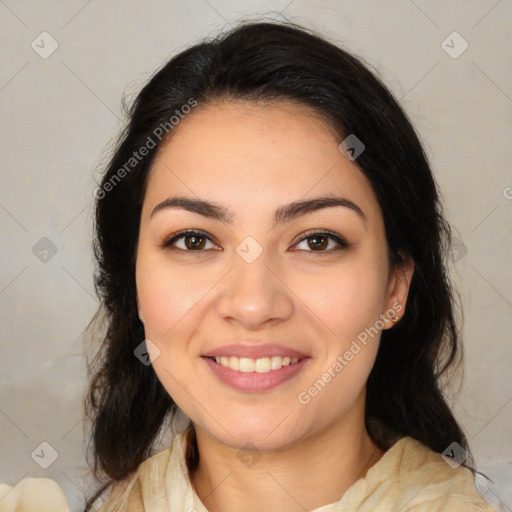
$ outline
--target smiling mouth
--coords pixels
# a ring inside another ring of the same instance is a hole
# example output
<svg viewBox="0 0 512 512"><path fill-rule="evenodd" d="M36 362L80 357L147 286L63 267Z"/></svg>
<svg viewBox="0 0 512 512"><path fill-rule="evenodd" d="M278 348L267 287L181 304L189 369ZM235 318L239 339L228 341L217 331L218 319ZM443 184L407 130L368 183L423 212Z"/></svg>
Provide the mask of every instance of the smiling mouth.
<svg viewBox="0 0 512 512"><path fill-rule="evenodd" d="M233 356L228 357L224 356L220 357L211 356L207 358L226 368L245 373L249 373L253 372L258 373L267 373L273 370L278 370L286 366L290 366L298 363L301 359L296 357L292 358L288 357L276 356L257 358L257 359Z"/></svg>

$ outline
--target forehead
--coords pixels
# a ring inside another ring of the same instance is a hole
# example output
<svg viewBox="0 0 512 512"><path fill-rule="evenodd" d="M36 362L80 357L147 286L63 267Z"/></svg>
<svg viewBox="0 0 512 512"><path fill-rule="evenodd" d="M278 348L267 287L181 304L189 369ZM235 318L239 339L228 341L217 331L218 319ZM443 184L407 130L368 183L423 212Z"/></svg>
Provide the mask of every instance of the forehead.
<svg viewBox="0 0 512 512"><path fill-rule="evenodd" d="M257 104L246 102L222 102L197 107L174 128L170 138L160 149L151 169L142 214L148 216L154 205L174 195L206 198L214 202L226 205L235 212L243 212L252 218L261 214L263 208L273 209L282 204L325 194L343 195L363 208L370 222L380 215L378 203L368 180L354 162L347 159L338 147L338 141L332 129L326 121L306 107L288 102Z"/></svg>

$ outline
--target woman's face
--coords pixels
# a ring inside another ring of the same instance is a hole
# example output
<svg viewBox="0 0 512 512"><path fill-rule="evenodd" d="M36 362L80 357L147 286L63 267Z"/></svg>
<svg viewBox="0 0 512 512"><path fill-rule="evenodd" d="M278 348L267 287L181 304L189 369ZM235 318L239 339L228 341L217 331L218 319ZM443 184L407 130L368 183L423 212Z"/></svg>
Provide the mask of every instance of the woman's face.
<svg viewBox="0 0 512 512"><path fill-rule="evenodd" d="M219 441L236 449L251 443L263 451L288 447L316 436L327 429L360 421L364 412L365 384L377 353L381 330L392 326L393 311L402 316L409 283L389 275L383 219L377 200L363 173L341 152L325 121L289 102L268 106L228 102L199 107L180 122L152 166L142 211L136 270L137 300L155 372L172 398L194 423ZM351 207L307 201L323 197L342 198L358 206ZM181 230L191 230L172 241L166 248L163 243ZM179 208L168 203L177 197L189 200ZM310 234L311 229L330 234Z"/></svg>

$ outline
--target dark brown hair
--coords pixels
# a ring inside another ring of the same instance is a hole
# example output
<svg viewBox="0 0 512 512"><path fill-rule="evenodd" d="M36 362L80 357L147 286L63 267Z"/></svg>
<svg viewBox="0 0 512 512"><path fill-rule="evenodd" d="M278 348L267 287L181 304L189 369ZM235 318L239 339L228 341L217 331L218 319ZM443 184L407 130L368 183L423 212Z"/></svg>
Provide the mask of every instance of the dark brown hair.
<svg viewBox="0 0 512 512"><path fill-rule="evenodd" d="M127 111L128 119L96 194L94 252L97 263L95 286L102 305L88 326L102 326L101 343L93 360L88 363L90 384L84 403L86 414L92 421L93 472L95 479L107 481L87 503L86 512L106 488L133 473L152 453L157 437L167 426L177 407L160 382L151 365L145 366L133 353L145 338L140 329L136 304L135 263L141 210L149 171L162 141L155 137L155 132L193 98L199 106L219 100L268 101L295 101L321 114L342 140L354 133L366 146L355 162L374 190L383 214L391 271L411 257L415 265L404 315L394 327L383 331L377 358L367 383L366 424L371 438L385 451L400 437L411 436L437 452L442 452L455 440L469 453L465 466L475 471L467 439L443 395L441 380L462 362L461 334L457 328L457 302L447 272L451 243L451 229L443 214L439 190L419 138L403 109L378 77L356 56L307 29L289 22L243 22L228 32L200 42L171 58L145 85ZM148 144L149 137L157 143L141 160L130 160L141 147Z"/></svg>

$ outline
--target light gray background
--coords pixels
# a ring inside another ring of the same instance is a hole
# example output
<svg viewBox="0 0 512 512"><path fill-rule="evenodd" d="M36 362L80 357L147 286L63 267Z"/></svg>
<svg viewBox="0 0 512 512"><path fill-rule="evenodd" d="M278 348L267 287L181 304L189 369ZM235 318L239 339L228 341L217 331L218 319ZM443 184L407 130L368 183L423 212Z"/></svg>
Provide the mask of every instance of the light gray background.
<svg viewBox="0 0 512 512"><path fill-rule="evenodd" d="M134 95L152 73L175 52L230 23L262 13L279 14L313 28L354 51L379 70L384 81L398 97L420 133L444 196L447 215L458 239L453 255L452 276L462 295L465 313L466 376L455 406L456 414L466 430L480 469L499 481L498 494L512 511L512 381L510 377L512 317L512 177L510 159L512 108L511 30L512 6L511 0L451 1L400 0L378 1L249 0L243 3L232 0L156 1L86 0L43 2L32 0L0 0L1 67L0 71L1 151L0 229L2 234L0 280L1 375L0 406L1 455L0 481L13 486L23 477L53 477L63 488L73 510L80 510L81 491L87 479L80 406L87 381L79 336L97 306L92 279L92 194L97 171L110 141L116 136L122 121L120 102L123 91ZM46 471L36 464L30 454L45 440L60 454ZM32 249L45 236L57 247L57 253L41 262ZM58 42L58 49L44 60L31 48L32 41L48 50L50 41L39 35L45 30ZM463 41L448 35L456 30L468 44L467 50L455 59L446 52L462 50Z"/></svg>

